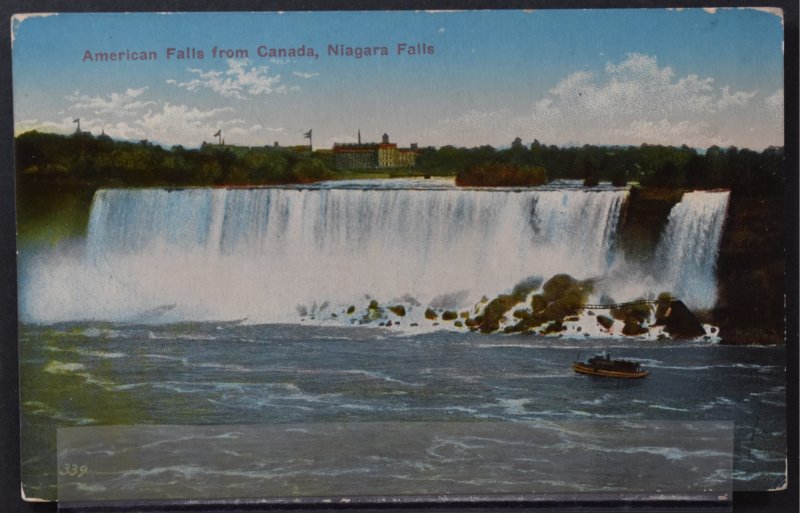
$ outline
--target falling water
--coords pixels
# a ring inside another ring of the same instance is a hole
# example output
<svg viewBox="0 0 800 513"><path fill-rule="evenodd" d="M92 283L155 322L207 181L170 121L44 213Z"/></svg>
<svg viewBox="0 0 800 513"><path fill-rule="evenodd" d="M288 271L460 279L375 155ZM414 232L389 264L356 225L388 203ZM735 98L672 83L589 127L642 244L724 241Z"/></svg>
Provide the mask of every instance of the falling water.
<svg viewBox="0 0 800 513"><path fill-rule="evenodd" d="M566 273L580 279L599 278L595 300L605 293L619 301L670 292L692 308L711 308L716 300L715 266L728 199L728 192L690 192L673 208L651 266L630 267L615 249L618 221L629 192L612 188L589 190L579 187L485 190L461 189L434 181L410 182L374 181L306 187L239 189L110 189L98 191L93 199L87 239L71 252L59 250L26 258L22 265L20 315L25 322L52 322L87 319L142 322L190 320L248 320L252 322L296 322L298 309L316 311L365 304L372 299L427 307L432 302L452 308L469 308L482 297L506 292L525 277Z"/></svg>
<svg viewBox="0 0 800 513"><path fill-rule="evenodd" d="M503 292L528 275L548 277L563 272L582 279L603 274L613 259L613 243L620 212L628 193L624 190L541 189L513 190L465 190L452 187L407 189L370 187L327 187L300 188L145 190L127 189L99 190L94 197L86 246L73 258L39 262L36 272L28 273L22 312L26 319L44 322L83 318L146 321L157 318L173 320L244 319L256 322L296 321L298 305L358 305L371 297L383 302L407 300L425 305L437 298L457 298L454 307L474 304L479 298Z"/></svg>
<svg viewBox="0 0 800 513"><path fill-rule="evenodd" d="M683 299L685 303L694 307L708 309L714 306L717 298L716 277L716 265L729 196L729 192L689 192L684 194L680 202L672 208L665 231L656 250L655 272L664 289Z"/></svg>

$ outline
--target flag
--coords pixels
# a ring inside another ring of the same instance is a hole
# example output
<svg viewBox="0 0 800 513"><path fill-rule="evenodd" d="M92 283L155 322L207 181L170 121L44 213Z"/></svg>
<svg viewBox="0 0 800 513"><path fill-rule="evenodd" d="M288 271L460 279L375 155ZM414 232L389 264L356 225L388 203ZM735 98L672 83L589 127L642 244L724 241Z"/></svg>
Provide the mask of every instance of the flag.
<svg viewBox="0 0 800 513"><path fill-rule="evenodd" d="M213 133L213 137L217 137L221 136L221 129L219 129L214 135Z"/></svg>
<svg viewBox="0 0 800 513"><path fill-rule="evenodd" d="M304 138L308 138L311 139L312 135L312 130L314 129L312 129L305 133L304 134Z"/></svg>

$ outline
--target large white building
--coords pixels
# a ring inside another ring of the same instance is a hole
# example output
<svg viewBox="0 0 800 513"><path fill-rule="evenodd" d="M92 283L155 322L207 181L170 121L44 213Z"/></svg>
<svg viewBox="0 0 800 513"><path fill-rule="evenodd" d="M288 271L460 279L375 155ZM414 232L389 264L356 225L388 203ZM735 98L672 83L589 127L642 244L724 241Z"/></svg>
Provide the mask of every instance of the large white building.
<svg viewBox="0 0 800 513"><path fill-rule="evenodd" d="M412 144L410 148L398 148L396 143L390 143L388 134L383 134L381 143L361 143L359 131L359 142L355 144L345 143L334 143L333 150L335 167L339 169L373 169L407 167L411 167L415 165L418 152L416 144Z"/></svg>

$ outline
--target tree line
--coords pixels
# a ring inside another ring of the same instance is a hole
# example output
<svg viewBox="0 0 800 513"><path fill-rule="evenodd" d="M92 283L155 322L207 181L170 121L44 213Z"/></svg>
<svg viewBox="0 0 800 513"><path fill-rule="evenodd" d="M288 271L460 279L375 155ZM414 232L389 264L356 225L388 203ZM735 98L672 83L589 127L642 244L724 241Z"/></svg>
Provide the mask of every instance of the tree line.
<svg viewBox="0 0 800 513"><path fill-rule="evenodd" d="M232 147L204 144L200 149L187 149L179 145L167 149L146 140L138 142L116 141L105 135L94 136L86 131L67 136L31 131L16 137L16 169L18 177L23 181L42 179L49 181L89 184L99 186L201 186L228 185L262 185L311 182L333 178L333 172L325 162L310 153L301 153L292 149L263 147L251 148Z"/></svg>
<svg viewBox="0 0 800 513"><path fill-rule="evenodd" d="M680 147L643 144L639 146L604 146L586 145L578 147L560 147L542 144L537 140L527 146L518 137L509 148L497 149L490 146L471 148L460 148L449 146L422 149L417 164L421 171L433 174L457 174L468 175L470 170L495 168L506 170L511 166L518 170L517 174L526 170L536 170L537 176L545 175L549 180L568 179L583 180L586 185L595 185L602 181L621 186L633 181L647 187L706 189L722 188L753 195L781 195L784 182L784 147L770 147L760 152L733 147L723 148L712 146L703 153L684 145Z"/></svg>
<svg viewBox="0 0 800 513"><path fill-rule="evenodd" d="M759 152L747 149L711 147L700 153L695 148L643 144L639 146L600 146L560 147L542 144L537 139L527 146L517 137L508 148L499 149L489 146L462 148L451 146L422 148L418 154L416 174L456 176L459 185L537 185L551 180L578 179L590 186L602 181L620 185L636 182L643 186L702 189L724 188L753 195L773 195L781 193L784 182L784 151L782 147L771 147ZM311 182L339 177L330 156L286 148L204 145L198 149L187 149L181 146L166 148L144 140L137 142L116 141L105 135L95 136L85 131L66 136L31 131L16 137L16 170L20 180L79 183L97 186L171 186L264 185Z"/></svg>

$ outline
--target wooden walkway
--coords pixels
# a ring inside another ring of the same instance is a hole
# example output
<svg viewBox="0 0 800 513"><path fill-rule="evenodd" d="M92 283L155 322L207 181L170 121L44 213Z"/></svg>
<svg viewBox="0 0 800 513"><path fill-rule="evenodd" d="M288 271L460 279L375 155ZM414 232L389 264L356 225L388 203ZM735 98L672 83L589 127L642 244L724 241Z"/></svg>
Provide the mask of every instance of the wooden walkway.
<svg viewBox="0 0 800 513"><path fill-rule="evenodd" d="M658 300L659 299L647 300L640 300L622 303L608 304L601 305L597 304L584 304L579 308L584 310L595 309L601 310L604 309L616 309L631 306L645 304L658 304L662 302L670 301L676 301L678 298L670 297L671 298Z"/></svg>

